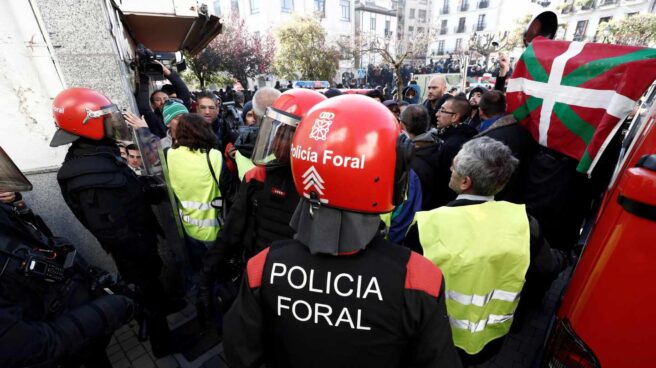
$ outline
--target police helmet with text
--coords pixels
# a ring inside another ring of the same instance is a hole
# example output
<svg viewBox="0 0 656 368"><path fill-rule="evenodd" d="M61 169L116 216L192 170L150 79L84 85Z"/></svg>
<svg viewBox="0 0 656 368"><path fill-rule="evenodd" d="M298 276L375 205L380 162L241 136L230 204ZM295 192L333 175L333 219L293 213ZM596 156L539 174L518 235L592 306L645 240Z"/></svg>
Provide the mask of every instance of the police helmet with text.
<svg viewBox="0 0 656 368"><path fill-rule="evenodd" d="M359 95L342 95L319 103L308 113L299 126L294 137L291 150L291 164L295 185L298 193L316 205L322 205L349 211L373 214L391 212L394 207L403 201L407 188L409 164L414 151L411 141L405 136L400 134L401 129L394 115L382 104L373 99Z"/></svg>

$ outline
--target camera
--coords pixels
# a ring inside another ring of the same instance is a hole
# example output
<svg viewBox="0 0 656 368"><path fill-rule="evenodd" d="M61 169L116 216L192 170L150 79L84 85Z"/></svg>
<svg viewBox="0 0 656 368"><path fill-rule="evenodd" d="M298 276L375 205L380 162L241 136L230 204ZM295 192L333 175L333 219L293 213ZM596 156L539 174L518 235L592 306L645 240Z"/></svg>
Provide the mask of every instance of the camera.
<svg viewBox="0 0 656 368"><path fill-rule="evenodd" d="M161 65L160 65L154 61L158 61L170 68L175 65L177 70L182 71L187 67L183 61L176 65L177 59L175 52L154 52L146 47L142 44L138 44L136 50L137 59L138 63L135 65L141 73L152 76L161 76L163 72Z"/></svg>

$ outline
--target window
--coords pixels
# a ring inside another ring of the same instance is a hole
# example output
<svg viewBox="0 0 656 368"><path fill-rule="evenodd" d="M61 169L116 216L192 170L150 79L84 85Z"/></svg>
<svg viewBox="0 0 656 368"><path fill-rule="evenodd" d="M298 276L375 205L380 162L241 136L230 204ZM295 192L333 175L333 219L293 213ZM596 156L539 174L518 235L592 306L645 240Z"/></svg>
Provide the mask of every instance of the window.
<svg viewBox="0 0 656 368"><path fill-rule="evenodd" d="M415 32L414 31L414 27L413 26L409 26L408 28L408 32L411 33Z"/></svg>
<svg viewBox="0 0 656 368"><path fill-rule="evenodd" d="M440 34L442 35L447 34L447 28L448 24L446 19L445 19L441 21Z"/></svg>
<svg viewBox="0 0 656 368"><path fill-rule="evenodd" d="M255 14L259 13L259 0L250 0L250 10L251 14Z"/></svg>
<svg viewBox="0 0 656 368"><path fill-rule="evenodd" d="M574 34L573 39L575 41L583 41L584 39L588 21L586 20L581 20L583 21L578 21L577 24Z"/></svg>
<svg viewBox="0 0 656 368"><path fill-rule="evenodd" d="M461 51L462 47L462 38L457 38L459 39L456 39L455 47L455 51Z"/></svg>
<svg viewBox="0 0 656 368"><path fill-rule="evenodd" d="M466 19L465 17L461 17L460 19L459 17L459 23L456 30L456 33L462 33L465 31Z"/></svg>
<svg viewBox="0 0 656 368"><path fill-rule="evenodd" d="M237 0L231 0L231 12L239 14L239 1Z"/></svg>
<svg viewBox="0 0 656 368"><path fill-rule="evenodd" d="M413 8L412 7L409 11L409 19L414 19L415 17L415 9Z"/></svg>
<svg viewBox="0 0 656 368"><path fill-rule="evenodd" d="M424 27L418 27L417 29L417 33L420 34L422 34L424 31Z"/></svg>
<svg viewBox="0 0 656 368"><path fill-rule="evenodd" d="M319 14L320 17L323 18L325 17L325 0L315 0L314 3L314 9L317 14Z"/></svg>
<svg viewBox="0 0 656 368"><path fill-rule="evenodd" d="M443 3L443 5L441 11L442 14L449 14L449 0L444 0Z"/></svg>
<svg viewBox="0 0 656 368"><path fill-rule="evenodd" d="M420 21L425 22L426 20L426 10L424 10L420 9L418 12L418 17Z"/></svg>
<svg viewBox="0 0 656 368"><path fill-rule="evenodd" d="M284 12L292 12L294 7L293 2L293 0L281 0L281 11Z"/></svg>
<svg viewBox="0 0 656 368"><path fill-rule="evenodd" d="M376 17L374 16L373 15L370 19L370 29L371 31L375 31L376 29Z"/></svg>
<svg viewBox="0 0 656 368"><path fill-rule="evenodd" d="M439 42L438 40L438 49L437 51L438 55L443 55L444 53L445 42L444 40L440 40Z"/></svg>
<svg viewBox="0 0 656 368"><path fill-rule="evenodd" d="M217 16L221 16L221 9L220 0L214 0L213 4L214 10L214 14Z"/></svg>
<svg viewBox="0 0 656 368"><path fill-rule="evenodd" d="M389 20L385 20L385 35L386 37L391 35L391 21Z"/></svg>
<svg viewBox="0 0 656 368"><path fill-rule="evenodd" d="M480 14L478 17L478 19L476 27L476 31L480 31L484 30L486 25L485 22L485 14Z"/></svg>
<svg viewBox="0 0 656 368"><path fill-rule="evenodd" d="M462 0L460 8L460 11L465 12L469 10L469 4L468 0Z"/></svg>
<svg viewBox="0 0 656 368"><path fill-rule="evenodd" d="M341 15L341 19L343 20L350 21L350 0L340 0Z"/></svg>
<svg viewBox="0 0 656 368"><path fill-rule="evenodd" d="M606 17L601 17L598 24L597 28L597 32L593 38L593 42L599 42L606 43L607 40L610 32L610 28L609 23L612 19L612 16L608 16Z"/></svg>

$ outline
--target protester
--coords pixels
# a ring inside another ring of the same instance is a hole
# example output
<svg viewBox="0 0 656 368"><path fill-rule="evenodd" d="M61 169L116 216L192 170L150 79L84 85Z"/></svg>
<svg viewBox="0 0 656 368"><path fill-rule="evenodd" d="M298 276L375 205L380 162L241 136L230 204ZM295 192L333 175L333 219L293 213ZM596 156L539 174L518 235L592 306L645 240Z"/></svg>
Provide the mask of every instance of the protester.
<svg viewBox="0 0 656 368"><path fill-rule="evenodd" d="M382 103L395 115L395 116L398 120L400 114L400 110L398 102L394 100L387 100Z"/></svg>
<svg viewBox="0 0 656 368"><path fill-rule="evenodd" d="M242 117L244 124L244 125L249 126L256 124L256 120L255 113L252 108L252 106L253 106L251 101L250 101L245 104L243 109L242 112Z"/></svg>
<svg viewBox="0 0 656 368"><path fill-rule="evenodd" d="M503 200L515 203L525 203L525 194L528 178L530 165L538 149L538 145L527 129L521 126L512 114L506 115L501 114L490 120L495 120L488 128L477 135L477 137L486 136L503 143L511 149L513 156L519 160L519 164L503 190L498 193L495 197L496 200ZM500 111L505 111L506 106L505 98L502 98L500 91L489 91L484 94L481 100L483 106L481 115L485 116Z"/></svg>
<svg viewBox="0 0 656 368"><path fill-rule="evenodd" d="M451 98L446 100L440 109L437 114L437 125L438 137L444 141L444 146L440 161L438 165L437 182L438 182L436 207L443 206L455 198L455 193L448 190L448 186L450 175L449 169L453 159L460 149L462 145L478 133L475 129L464 123L466 119L470 114L471 108L467 99Z"/></svg>
<svg viewBox="0 0 656 368"><path fill-rule="evenodd" d="M212 132L210 127L202 117L194 114L183 114L179 118L174 144L166 154L168 170L169 185L175 194L182 223L185 233L185 237L192 267L196 271L200 270L201 260L208 247L213 245L221 228L222 210L223 204L220 186L223 162L221 153L215 149L216 143L216 137Z"/></svg>
<svg viewBox="0 0 656 368"><path fill-rule="evenodd" d="M415 104L419 103L420 95L420 90L418 85L414 84L410 84L402 90L403 100L409 104Z"/></svg>
<svg viewBox="0 0 656 368"><path fill-rule="evenodd" d="M165 91L159 90L154 91L149 97L149 93L150 77L144 73L139 73L139 86L136 98L140 116L143 116L151 132L161 138L166 137L166 125L163 121L163 105L168 98L178 98L187 109L191 109L191 102L192 98L189 90L178 74L166 67L158 61L154 61L162 67L162 75L170 81L172 90L176 92L174 97L169 96Z"/></svg>
<svg viewBox="0 0 656 368"><path fill-rule="evenodd" d="M374 99L381 103L384 101L384 97L381 90L377 89L372 89L374 90L367 91L365 95Z"/></svg>
<svg viewBox="0 0 656 368"><path fill-rule="evenodd" d="M421 210L429 210L437 207L438 191L440 188L437 178L443 147L443 141L437 137L437 133L434 129L430 129L430 122L427 110L421 105L409 105L400 116L400 120L403 128L407 133L414 145L415 149L415 154L411 162L411 167L418 176L421 183L422 195L422 199Z"/></svg>
<svg viewBox="0 0 656 368"><path fill-rule="evenodd" d="M291 223L296 233L296 238L272 243L249 261L238 298L226 317L224 347L228 365L235 367L269 366L274 367L459 367L460 363L452 344L450 330L445 312L443 284L440 270L418 254L389 243L381 233L378 213L390 212L402 200L407 177L407 166L412 146L399 135L399 127L392 114L382 105L365 96L351 95L330 99L315 106L300 125L293 144L292 159L295 186L302 196ZM353 166L336 165L335 157L353 160ZM352 124L353 116L367 116L362 124ZM320 157L331 156L332 160L313 160L310 151ZM323 121L330 120L330 129L323 130ZM378 137L374 142L365 138L372 134ZM364 142L355 145L344 142Z"/></svg>
<svg viewBox="0 0 656 368"><path fill-rule="evenodd" d="M236 138L236 135L221 116L218 101L213 93L206 92L204 93L200 93L197 97L197 112L202 116L205 121L205 123L210 125L213 132L217 136L216 147L222 152L223 152L228 143L233 143Z"/></svg>
<svg viewBox="0 0 656 368"><path fill-rule="evenodd" d="M479 86L475 86L469 93L468 98L471 108L471 113L469 117L466 122L467 124L480 131L479 127L481 123L481 119L479 111L479 105L481 97L488 91L485 87Z"/></svg>
<svg viewBox="0 0 656 368"><path fill-rule="evenodd" d="M126 146L127 154L127 163L129 167L138 173L142 169L143 163L141 154L136 144L133 143Z"/></svg>
<svg viewBox="0 0 656 368"><path fill-rule="evenodd" d="M487 129L499 119L504 116L506 108L506 100L503 92L496 90L485 92L481 98L479 104L479 109L481 120L482 120L478 129L482 132Z"/></svg>
<svg viewBox="0 0 656 368"><path fill-rule="evenodd" d="M427 99L423 103L429 114L431 127L437 127L437 113L440 109L448 97L447 93L448 86L446 79L443 75L438 75L430 79L427 88Z"/></svg>
<svg viewBox="0 0 656 368"><path fill-rule="evenodd" d="M447 206L416 214L416 225L410 229L406 242L409 247L421 246L426 257L442 268L446 279L447 311L450 318L454 341L465 366L483 363L497 353L512 325L515 311L520 301L520 292L523 301L538 302L553 280L563 267L563 258L554 257L550 248L541 235L537 221L528 215L525 206L494 200L494 195L500 191L511 176L518 163L507 146L490 138L482 137L466 143L454 159L449 187L459 196ZM472 303L473 297L493 295ZM479 323L488 320L487 325Z"/></svg>

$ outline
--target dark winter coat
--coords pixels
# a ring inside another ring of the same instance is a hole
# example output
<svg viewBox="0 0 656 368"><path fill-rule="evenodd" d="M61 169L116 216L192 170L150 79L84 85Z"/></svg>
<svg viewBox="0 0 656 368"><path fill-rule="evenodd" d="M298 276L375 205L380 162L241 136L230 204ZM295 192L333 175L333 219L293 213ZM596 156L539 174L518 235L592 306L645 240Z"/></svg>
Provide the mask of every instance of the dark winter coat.
<svg viewBox="0 0 656 368"><path fill-rule="evenodd" d="M456 193L451 190L448 186L451 174L450 170L452 162L464 143L468 141L476 135L479 131L464 123L461 123L438 130L438 137L444 141L444 147L438 168L437 181L438 185L436 207L445 205L456 198Z"/></svg>
<svg viewBox="0 0 656 368"><path fill-rule="evenodd" d="M415 146L415 153L411 163L411 167L418 176L421 183L422 193L422 210L428 210L436 207L437 205L439 187L438 182L439 166L444 144L442 140L438 138L436 132L432 131L413 138Z"/></svg>

